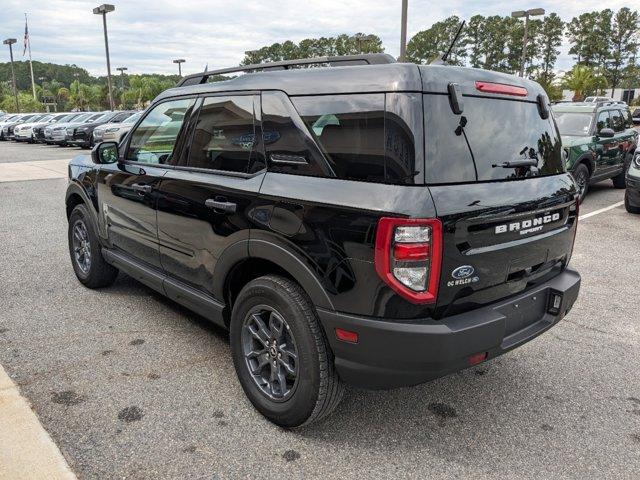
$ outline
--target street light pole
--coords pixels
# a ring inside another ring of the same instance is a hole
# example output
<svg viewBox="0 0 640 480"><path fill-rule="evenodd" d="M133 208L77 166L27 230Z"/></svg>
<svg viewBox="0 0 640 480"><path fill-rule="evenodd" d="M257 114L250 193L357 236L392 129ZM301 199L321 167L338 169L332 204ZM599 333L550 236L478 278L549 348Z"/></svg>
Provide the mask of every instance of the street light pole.
<svg viewBox="0 0 640 480"><path fill-rule="evenodd" d="M11 69L12 77L12 83L16 106L16 112L19 113L20 111L18 97L16 81L14 67L14 63L12 49L12 45L18 41L14 38L8 38L3 41L3 45L4 44L9 46L10 54Z"/></svg>
<svg viewBox="0 0 640 480"><path fill-rule="evenodd" d="M401 31L400 52L399 61L402 62L406 61L406 55L407 33L407 18L408 4L408 0L402 0L401 13Z"/></svg>
<svg viewBox="0 0 640 480"><path fill-rule="evenodd" d="M514 18L525 18L523 46L521 59L521 63L519 75L520 77L524 77L524 73L526 58L526 52L528 40L528 35L529 17L534 16L545 15L545 11L542 7L525 11L515 11L510 14Z"/></svg>
<svg viewBox="0 0 640 480"><path fill-rule="evenodd" d="M173 63L178 65L179 72L179 76L182 77L181 68L181 64L184 63L185 63L185 59L175 59L174 58Z"/></svg>
<svg viewBox="0 0 640 480"><path fill-rule="evenodd" d="M120 71L121 75L121 89L124 90L124 72L128 70L128 68L126 67L117 67L116 70Z"/></svg>
<svg viewBox="0 0 640 480"><path fill-rule="evenodd" d="M93 13L98 15L102 15L103 21L103 25L105 44L107 67L108 79L108 89L110 108L112 110L114 110L114 104L112 88L112 84L109 51L107 29L106 14L115 10L115 6L108 4L103 4L93 9Z"/></svg>

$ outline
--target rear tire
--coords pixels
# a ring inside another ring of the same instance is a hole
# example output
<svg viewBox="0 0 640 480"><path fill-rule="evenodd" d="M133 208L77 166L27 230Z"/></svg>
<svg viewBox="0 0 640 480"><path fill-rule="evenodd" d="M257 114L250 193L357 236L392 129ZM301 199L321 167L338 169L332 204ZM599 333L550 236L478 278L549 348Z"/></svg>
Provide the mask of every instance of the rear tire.
<svg viewBox="0 0 640 480"><path fill-rule="evenodd" d="M582 203L587 193L589 185L590 175L588 167L584 163L580 163L571 173L578 187L579 203Z"/></svg>
<svg viewBox="0 0 640 480"><path fill-rule="evenodd" d="M69 218L68 231L68 241L71 260L74 271L79 281L89 288L97 288L109 286L114 283L119 271L105 261L101 252L101 246L89 213L85 205L81 204L74 208Z"/></svg>
<svg viewBox="0 0 640 480"><path fill-rule="evenodd" d="M625 209L626 207L627 212L634 214L640 214L640 207L633 206L630 204L628 192L625 192L625 201L624 199L625 205Z"/></svg>
<svg viewBox="0 0 640 480"><path fill-rule="evenodd" d="M242 289L233 307L230 329L231 350L236 371L243 390L256 409L272 422L284 428L293 428L319 421L330 414L342 399L344 386L334 369L333 357L312 304L305 293L298 284L286 278L270 275L253 280Z"/></svg>

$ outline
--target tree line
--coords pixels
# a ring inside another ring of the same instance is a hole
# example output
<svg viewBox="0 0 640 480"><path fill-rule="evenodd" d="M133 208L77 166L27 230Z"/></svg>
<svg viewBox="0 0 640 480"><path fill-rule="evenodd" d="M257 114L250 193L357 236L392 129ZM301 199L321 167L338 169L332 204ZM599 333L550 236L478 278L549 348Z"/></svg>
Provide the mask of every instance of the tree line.
<svg viewBox="0 0 640 480"><path fill-rule="evenodd" d="M28 61L16 61L14 65L20 107L20 111L46 111L46 104L60 111L78 110L83 111L97 111L110 109L106 76L92 76L84 69L75 65L60 65L33 61L36 95L36 99L33 98ZM143 108L161 92L174 86L180 78L176 75L143 74L141 75L116 75L112 76L114 101L118 109ZM0 110L11 112L15 111L15 100L12 89L10 63L0 64L0 78L8 81L0 81Z"/></svg>
<svg viewBox="0 0 640 480"><path fill-rule="evenodd" d="M621 87L627 88L640 86L640 69L636 63L640 41L639 12L625 7L615 12L609 9L584 13L565 22L556 13L530 19L524 69L525 75L541 83L553 100L561 97L561 88L573 90L576 101L587 95ZM34 75L36 79L37 101L32 98L28 62L15 62L17 84L20 91L21 110L43 110L43 102L56 103L58 110L96 110L109 108L106 77L95 77L76 65L59 65L33 61ZM449 63L516 74L519 70L523 52L524 21L507 16L490 16L474 15L469 19L449 57ZM342 34L334 37L307 38L296 43L290 40L265 46L245 53L240 65L245 65L301 58L384 52L382 41L376 34L357 33L353 35ZM175 85L179 76L147 74L114 76L114 100L119 108L143 107L160 92ZM407 44L407 61L426 64L434 60L449 48L462 21L458 16L451 16L415 34ZM0 83L0 109L13 112L15 105L10 85L10 64L0 64L0 79L8 80ZM562 42L566 38L571 46L569 52L575 59L575 65L560 82L554 72Z"/></svg>

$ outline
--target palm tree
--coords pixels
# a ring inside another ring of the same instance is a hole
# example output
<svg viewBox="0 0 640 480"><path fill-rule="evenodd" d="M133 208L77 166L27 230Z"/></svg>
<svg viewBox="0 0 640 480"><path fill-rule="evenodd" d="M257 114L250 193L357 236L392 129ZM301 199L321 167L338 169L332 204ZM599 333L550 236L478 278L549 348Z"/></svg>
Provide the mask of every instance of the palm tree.
<svg viewBox="0 0 640 480"><path fill-rule="evenodd" d="M573 101L582 101L588 94L600 89L606 88L606 82L605 78L592 68L584 65L576 65L572 70L565 75L563 82L563 87L574 92Z"/></svg>

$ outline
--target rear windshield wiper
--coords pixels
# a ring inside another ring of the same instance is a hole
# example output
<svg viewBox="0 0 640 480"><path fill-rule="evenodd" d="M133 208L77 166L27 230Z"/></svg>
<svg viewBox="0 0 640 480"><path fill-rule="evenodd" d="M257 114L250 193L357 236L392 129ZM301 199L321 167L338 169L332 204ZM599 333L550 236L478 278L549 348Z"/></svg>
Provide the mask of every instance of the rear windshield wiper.
<svg viewBox="0 0 640 480"><path fill-rule="evenodd" d="M524 160L517 160L504 162L500 164L493 164L492 167L495 168L499 167L506 168L513 168L532 167L536 167L538 164L538 160L534 159L526 159Z"/></svg>

